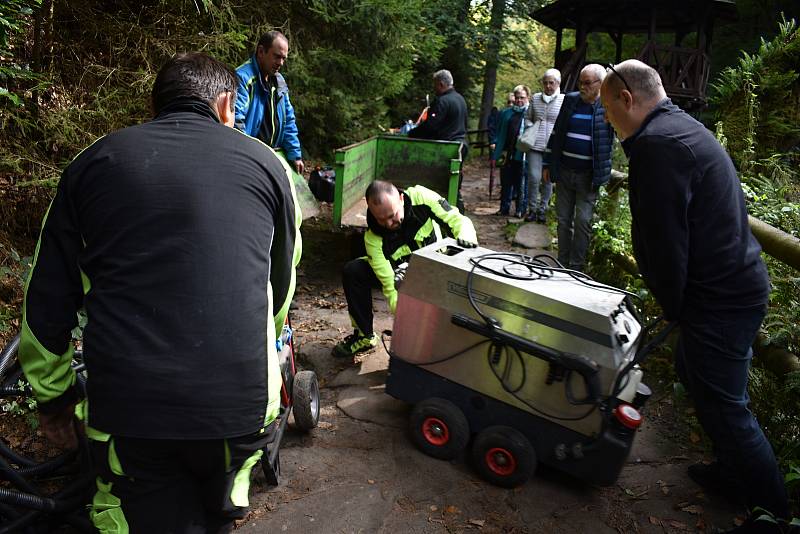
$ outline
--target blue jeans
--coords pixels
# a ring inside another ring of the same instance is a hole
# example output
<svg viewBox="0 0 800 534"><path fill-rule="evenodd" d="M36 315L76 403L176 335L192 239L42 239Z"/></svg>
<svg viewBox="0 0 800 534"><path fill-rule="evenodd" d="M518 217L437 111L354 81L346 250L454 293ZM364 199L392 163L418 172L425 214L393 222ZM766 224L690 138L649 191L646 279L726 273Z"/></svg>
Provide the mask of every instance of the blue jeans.
<svg viewBox="0 0 800 534"><path fill-rule="evenodd" d="M500 212L505 215L509 214L512 200L515 200L517 214L524 211L524 205L522 202L523 191L522 190L523 166L523 161L511 159L500 169L501 189L501 195Z"/></svg>
<svg viewBox="0 0 800 534"><path fill-rule="evenodd" d="M552 181L542 184L542 159L543 153L536 151L529 151L526 156L527 172L527 199L528 211L532 214L544 216L551 198L553 187ZM540 195L540 185L542 190Z"/></svg>
<svg viewBox="0 0 800 534"><path fill-rule="evenodd" d="M592 187L592 170L578 171L561 167L556 189L556 205L558 245L558 261L566 267L580 271L584 269L588 247L591 235L591 221L595 204L597 199L597 190Z"/></svg>
<svg viewBox="0 0 800 534"><path fill-rule="evenodd" d="M687 314L693 317L680 319L680 334L675 356L676 372L692 397L698 419L713 443L714 452L722 468L740 482L739 489L743 494L749 507L759 506L780 517L788 517L789 511L786 491L772 448L748 406L750 398L747 391L748 373L752 356L752 345L766 311L765 305L724 312L699 312Z"/></svg>

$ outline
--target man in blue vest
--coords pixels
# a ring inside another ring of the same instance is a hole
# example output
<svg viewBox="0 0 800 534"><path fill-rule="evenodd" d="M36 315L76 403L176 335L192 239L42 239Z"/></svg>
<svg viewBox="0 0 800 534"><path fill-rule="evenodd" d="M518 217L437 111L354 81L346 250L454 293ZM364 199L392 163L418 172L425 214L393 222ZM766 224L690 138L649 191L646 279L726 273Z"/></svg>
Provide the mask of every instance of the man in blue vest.
<svg viewBox="0 0 800 534"><path fill-rule="evenodd" d="M258 138L270 147L282 149L296 171L302 175L304 168L294 110L290 100L286 81L279 71L287 59L289 50L287 38L280 31L269 31L260 38L253 56L236 70L238 80L237 97L235 107L235 127L249 135Z"/></svg>
<svg viewBox="0 0 800 534"><path fill-rule="evenodd" d="M585 268L586 255L591 235L591 221L600 186L610 181L611 153L614 135L612 127L605 122L605 111L599 100L601 84L606 74L605 68L597 64L589 64L582 69L579 78L579 91L566 94L543 158L542 177L545 183L551 181L556 184L556 205L558 244L558 260L566 267L581 271Z"/></svg>

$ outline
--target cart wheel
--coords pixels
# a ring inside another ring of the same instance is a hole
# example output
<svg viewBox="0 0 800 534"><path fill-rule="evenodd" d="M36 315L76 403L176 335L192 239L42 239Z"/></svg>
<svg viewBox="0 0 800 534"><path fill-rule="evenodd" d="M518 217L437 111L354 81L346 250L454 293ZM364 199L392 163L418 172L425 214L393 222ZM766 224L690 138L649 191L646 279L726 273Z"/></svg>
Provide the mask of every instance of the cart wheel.
<svg viewBox="0 0 800 534"><path fill-rule="evenodd" d="M495 485L509 488L519 486L529 479L536 467L536 456L533 447L528 439L520 432L510 427L504 426L492 426L479 433L475 440L472 450L472 458L479 474L486 480Z"/></svg>
<svg viewBox="0 0 800 534"><path fill-rule="evenodd" d="M293 383L292 399L293 405L292 409L294 414L295 426L300 429L306 431L310 430L316 427L319 421L320 407L320 397L318 381L316 375L313 371L304 370L296 373Z"/></svg>
<svg viewBox="0 0 800 534"><path fill-rule="evenodd" d="M450 460L455 458L465 449L469 439L469 425L462 411L454 404L447 400L439 398L429 398L415 405L410 417L410 425L413 441L425 454L439 459Z"/></svg>

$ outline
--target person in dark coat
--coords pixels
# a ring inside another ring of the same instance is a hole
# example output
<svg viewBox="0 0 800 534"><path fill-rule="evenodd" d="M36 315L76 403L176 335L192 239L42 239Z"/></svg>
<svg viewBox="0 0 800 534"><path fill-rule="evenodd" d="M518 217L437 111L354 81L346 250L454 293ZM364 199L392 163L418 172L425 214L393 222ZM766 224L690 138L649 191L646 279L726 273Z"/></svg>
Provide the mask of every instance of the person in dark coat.
<svg viewBox="0 0 800 534"><path fill-rule="evenodd" d="M462 166L459 171L459 184L457 202L457 206L460 212L464 214L464 207L461 192L461 184L463 180L463 164L468 151L466 136L467 128L467 107L463 96L454 89L452 74L447 70L438 70L433 76L436 97L427 111L425 120L421 122L407 134L412 138L437 140L456 141L461 143L460 153Z"/></svg>
<svg viewBox="0 0 800 534"><path fill-rule="evenodd" d="M86 429L97 488L88 513L101 533L226 532L247 512L250 472L275 429L280 406L281 376L275 341L293 295L298 254L300 213L293 192L289 167L261 142L234 130L235 73L223 63L197 52L175 56L158 72L152 92L153 120L105 135L83 151L65 168L44 222L26 287L18 357L39 406L41 430L50 442L69 449L77 446L76 427ZM89 320L83 331L83 356L87 371L87 402L80 401L76 374L71 365L74 349L71 333L83 307Z"/></svg>
<svg viewBox="0 0 800 534"><path fill-rule="evenodd" d="M679 323L680 334L675 354L676 373L694 400L697 417L713 443L715 462L689 466L689 475L709 492L723 492L744 501L751 509L759 507L779 518L788 518L789 511L786 492L773 450L748 406L747 385L753 342L764 317L770 289L766 268L760 256L760 246L750 231L745 201L733 162L711 132L669 101L657 71L635 59L614 66L602 85L601 96L607 118L622 139L622 146L630 161L629 172L630 203L634 252L641 274L662 308L666 319ZM753 516L735 532L780 532L776 524L757 520Z"/></svg>

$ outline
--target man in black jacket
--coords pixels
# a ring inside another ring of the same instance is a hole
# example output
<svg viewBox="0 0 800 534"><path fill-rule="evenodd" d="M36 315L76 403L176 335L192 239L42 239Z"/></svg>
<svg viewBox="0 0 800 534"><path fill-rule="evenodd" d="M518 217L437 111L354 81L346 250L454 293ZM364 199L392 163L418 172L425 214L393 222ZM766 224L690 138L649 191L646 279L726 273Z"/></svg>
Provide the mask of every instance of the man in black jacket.
<svg viewBox="0 0 800 534"><path fill-rule="evenodd" d="M447 70L439 70L433 76L436 97L427 111L427 118L408 133L410 138L455 141L462 143L460 151L462 167L468 151L468 147L466 139L467 123L467 108L465 100L454 88L452 74ZM457 201L457 206L460 212L464 214L464 207L460 189L464 177L460 168L459 175L459 185Z"/></svg>
<svg viewBox="0 0 800 534"><path fill-rule="evenodd" d="M299 214L292 193L288 167L264 144L233 129L236 80L232 69L202 53L189 53L170 59L158 74L152 91L153 121L108 134L83 151L65 169L43 226L25 296L19 359L39 403L41 427L47 437L68 448L76 444L74 415L81 413L98 477L90 516L100 532L225 532L247 507L250 470L261 455L279 407L280 378L276 350L276 323L281 324L293 292ZM70 334L81 306L89 319L83 333L83 353L88 373L88 404L77 403L76 377L69 364L74 350Z"/></svg>
<svg viewBox="0 0 800 534"><path fill-rule="evenodd" d="M747 378L752 352L751 347L765 313L769 290L768 277L759 246L751 233L740 183L730 158L710 132L668 100L657 71L638 61L628 60L614 67L603 83L601 95L607 118L623 140L622 145L630 160L629 181L634 253L642 276L662 307L666 319L680 324L680 335L675 355L676 372L693 398L699 420L713 442L716 461L710 465L698 464L689 468L689 475L704 487L741 498L751 507L762 507L778 517L788 517L787 494L771 447L748 407ZM744 526L743 532L760 532L771 524L751 521Z"/></svg>

